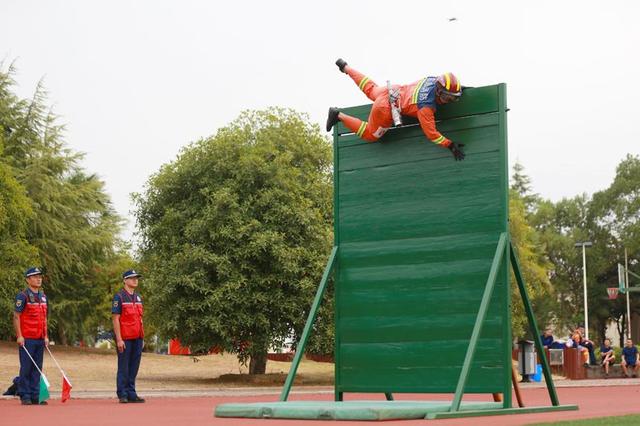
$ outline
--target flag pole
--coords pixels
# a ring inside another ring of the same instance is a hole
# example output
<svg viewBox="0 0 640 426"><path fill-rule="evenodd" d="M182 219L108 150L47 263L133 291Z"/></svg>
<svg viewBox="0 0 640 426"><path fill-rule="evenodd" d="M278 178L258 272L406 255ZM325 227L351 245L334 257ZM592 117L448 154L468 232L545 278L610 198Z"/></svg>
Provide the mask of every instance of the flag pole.
<svg viewBox="0 0 640 426"><path fill-rule="evenodd" d="M32 357L29 352L24 345L21 345L22 349L25 351L32 362L40 374L44 376L44 374L38 366L34 359Z"/></svg>
<svg viewBox="0 0 640 426"><path fill-rule="evenodd" d="M68 378L63 370L59 364L56 359L53 355L48 346L46 346L46 348L49 354L53 360L55 364L60 371L62 375L66 378L70 385L70 382Z"/></svg>

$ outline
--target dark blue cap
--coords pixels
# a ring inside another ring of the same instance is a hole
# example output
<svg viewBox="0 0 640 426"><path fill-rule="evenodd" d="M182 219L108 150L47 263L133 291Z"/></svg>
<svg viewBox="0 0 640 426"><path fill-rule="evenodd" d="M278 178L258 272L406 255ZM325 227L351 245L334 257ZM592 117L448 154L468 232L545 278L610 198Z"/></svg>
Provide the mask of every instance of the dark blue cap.
<svg viewBox="0 0 640 426"><path fill-rule="evenodd" d="M123 279L131 278L136 277L142 277L142 275L138 273L134 270L126 270L122 275Z"/></svg>
<svg viewBox="0 0 640 426"><path fill-rule="evenodd" d="M24 274L25 278L28 277L36 275L41 275L43 274L41 270L40 269L36 267L33 267L26 270Z"/></svg>

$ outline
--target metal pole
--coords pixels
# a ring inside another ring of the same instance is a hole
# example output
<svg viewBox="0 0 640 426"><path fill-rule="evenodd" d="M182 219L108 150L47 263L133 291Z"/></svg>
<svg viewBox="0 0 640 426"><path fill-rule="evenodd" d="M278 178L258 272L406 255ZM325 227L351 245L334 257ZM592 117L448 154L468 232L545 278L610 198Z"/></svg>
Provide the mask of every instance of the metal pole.
<svg viewBox="0 0 640 426"><path fill-rule="evenodd" d="M630 302L629 285L628 262L627 249L625 246L625 283L626 295L627 317L627 339L631 339L631 321Z"/></svg>
<svg viewBox="0 0 640 426"><path fill-rule="evenodd" d="M584 242L582 243L583 259L583 276L584 298L584 309L585 315L584 313L585 321L585 339L589 340L589 333L588 316L587 293L587 283L586 260L586 248Z"/></svg>

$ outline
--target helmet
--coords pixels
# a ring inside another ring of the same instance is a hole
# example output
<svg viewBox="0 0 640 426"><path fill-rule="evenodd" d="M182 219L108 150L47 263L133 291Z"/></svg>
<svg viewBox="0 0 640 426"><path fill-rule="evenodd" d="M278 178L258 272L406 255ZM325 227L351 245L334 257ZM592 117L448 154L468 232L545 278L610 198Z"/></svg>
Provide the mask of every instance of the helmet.
<svg viewBox="0 0 640 426"><path fill-rule="evenodd" d="M452 73L446 73L439 76L436 80L437 95L447 102L455 101L461 96L462 92L462 87L457 77Z"/></svg>

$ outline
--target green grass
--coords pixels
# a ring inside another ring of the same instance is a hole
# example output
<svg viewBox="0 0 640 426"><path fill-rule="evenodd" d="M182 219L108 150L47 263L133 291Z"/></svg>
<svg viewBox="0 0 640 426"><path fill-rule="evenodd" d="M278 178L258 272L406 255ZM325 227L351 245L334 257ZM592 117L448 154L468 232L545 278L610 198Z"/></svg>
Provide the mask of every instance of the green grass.
<svg viewBox="0 0 640 426"><path fill-rule="evenodd" d="M604 417L588 419L581 419L577 420L546 423L537 423L529 425L531 426L551 426L555 425L568 426L572 425L591 426L608 426L612 425L621 426L631 426L640 425L640 415L625 415L627 416Z"/></svg>

